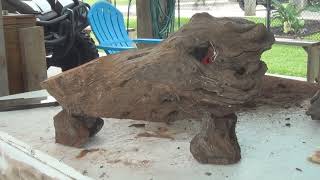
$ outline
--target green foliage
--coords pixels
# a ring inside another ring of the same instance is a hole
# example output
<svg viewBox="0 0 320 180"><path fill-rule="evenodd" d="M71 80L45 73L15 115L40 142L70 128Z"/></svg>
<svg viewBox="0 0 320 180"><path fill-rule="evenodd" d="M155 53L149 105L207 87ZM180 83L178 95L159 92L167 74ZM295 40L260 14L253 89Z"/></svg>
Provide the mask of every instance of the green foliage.
<svg viewBox="0 0 320 180"><path fill-rule="evenodd" d="M281 21L283 28L284 33L296 33L304 27L304 20L299 18L300 15L303 10L304 9L300 9L300 10L294 5L290 3L279 3L277 0L273 1L275 8L276 6L276 11L273 15L274 20L275 19L279 19Z"/></svg>
<svg viewBox="0 0 320 180"><path fill-rule="evenodd" d="M308 3L307 7L305 9L312 12L320 12L320 1L318 0L309 0Z"/></svg>
<svg viewBox="0 0 320 180"><path fill-rule="evenodd" d="M308 0L309 5L312 6L320 6L320 1L318 0Z"/></svg>

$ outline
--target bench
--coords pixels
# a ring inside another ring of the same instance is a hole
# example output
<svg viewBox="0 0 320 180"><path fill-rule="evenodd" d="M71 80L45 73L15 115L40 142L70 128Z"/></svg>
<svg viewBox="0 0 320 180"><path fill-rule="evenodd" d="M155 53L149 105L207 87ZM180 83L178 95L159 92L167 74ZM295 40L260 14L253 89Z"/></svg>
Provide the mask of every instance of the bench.
<svg viewBox="0 0 320 180"><path fill-rule="evenodd" d="M287 45L294 46L298 46L303 47L305 51L306 51L308 56L307 65L307 81L310 82L319 82L320 78L320 41L301 40L295 39L280 38L276 38L275 44Z"/></svg>

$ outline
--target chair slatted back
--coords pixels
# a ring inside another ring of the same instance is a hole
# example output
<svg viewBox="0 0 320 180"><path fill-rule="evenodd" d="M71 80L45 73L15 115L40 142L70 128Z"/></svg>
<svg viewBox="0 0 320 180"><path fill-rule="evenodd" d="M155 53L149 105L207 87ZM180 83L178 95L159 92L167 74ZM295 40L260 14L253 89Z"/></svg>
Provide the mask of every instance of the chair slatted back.
<svg viewBox="0 0 320 180"><path fill-rule="evenodd" d="M123 16L119 10L109 3L105 1L99 1L93 5L89 12L88 17L91 27L94 33L100 44L100 45L104 46L125 47L133 47L134 43L129 37L125 27ZM116 53L115 51L107 50L106 53L111 54Z"/></svg>

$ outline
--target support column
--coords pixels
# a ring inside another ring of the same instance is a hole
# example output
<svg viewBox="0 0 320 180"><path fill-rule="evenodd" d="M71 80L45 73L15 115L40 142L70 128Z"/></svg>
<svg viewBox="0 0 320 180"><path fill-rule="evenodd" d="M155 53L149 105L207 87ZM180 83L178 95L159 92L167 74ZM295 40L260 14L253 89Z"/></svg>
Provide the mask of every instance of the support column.
<svg viewBox="0 0 320 180"><path fill-rule="evenodd" d="M150 10L150 1L148 0L136 0L136 4L137 22L137 37L140 38L153 38L152 27L151 15Z"/></svg>
<svg viewBox="0 0 320 180"><path fill-rule="evenodd" d="M6 54L5 44L4 40L5 40L4 36L4 32L2 12L2 5L0 0L0 96L4 96L9 94L8 77L7 67Z"/></svg>
<svg viewBox="0 0 320 180"><path fill-rule="evenodd" d="M312 47L312 46L307 48L308 57L307 72L307 81L310 82L315 82L315 81L319 82L319 76L320 62L320 58L319 47L316 46Z"/></svg>
<svg viewBox="0 0 320 180"><path fill-rule="evenodd" d="M150 8L150 4L151 0L145 1L147 0L136 0L136 4L137 20L137 37L140 38L156 38L153 36L152 23ZM167 12L167 0L160 0L160 4L164 12Z"/></svg>
<svg viewBox="0 0 320 180"><path fill-rule="evenodd" d="M256 0L244 0L244 4L245 16L252 16L256 15Z"/></svg>

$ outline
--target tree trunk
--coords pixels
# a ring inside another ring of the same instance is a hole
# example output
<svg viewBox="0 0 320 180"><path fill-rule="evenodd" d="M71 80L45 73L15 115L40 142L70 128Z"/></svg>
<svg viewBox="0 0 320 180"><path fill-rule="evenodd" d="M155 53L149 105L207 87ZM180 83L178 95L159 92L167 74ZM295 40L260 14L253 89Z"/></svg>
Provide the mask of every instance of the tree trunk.
<svg viewBox="0 0 320 180"><path fill-rule="evenodd" d="M255 16L256 14L256 0L244 0L244 6L245 16Z"/></svg>
<svg viewBox="0 0 320 180"><path fill-rule="evenodd" d="M253 23L243 19L215 18L206 13L193 15L189 23L156 47L129 51L103 57L76 68L53 77L42 83L43 87L47 89L50 94L54 96L68 114L65 119L76 116L78 120L85 119L89 121L94 121L99 117L105 117L167 122L174 120L190 118L203 120L203 127L200 133L194 139L191 144L191 151L198 162L223 164L234 163L240 159L240 151L234 131L236 120L234 113L240 105L252 100L260 91L262 77L267 70L266 66L260 59L262 53L271 47L274 41L273 35L267 31L264 25Z"/></svg>

